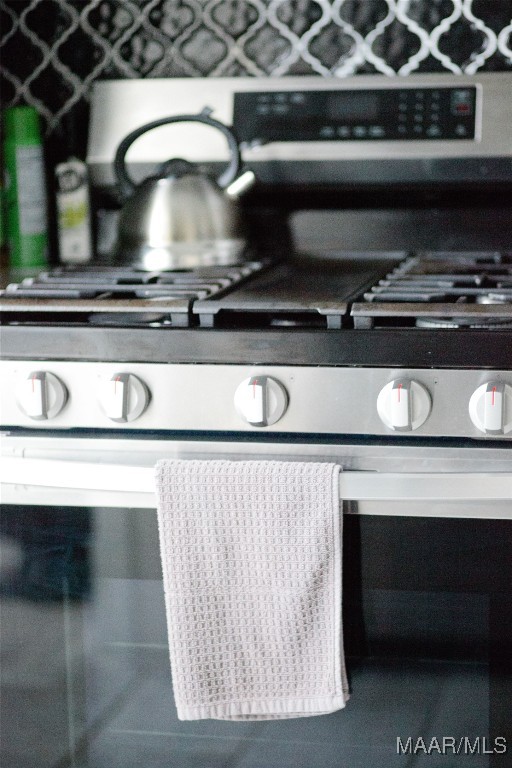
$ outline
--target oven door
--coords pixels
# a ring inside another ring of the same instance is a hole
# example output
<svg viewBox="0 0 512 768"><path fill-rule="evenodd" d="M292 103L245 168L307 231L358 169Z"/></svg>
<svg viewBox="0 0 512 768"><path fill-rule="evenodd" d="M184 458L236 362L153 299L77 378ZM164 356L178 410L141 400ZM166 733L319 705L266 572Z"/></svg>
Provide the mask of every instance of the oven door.
<svg viewBox="0 0 512 768"><path fill-rule="evenodd" d="M511 765L512 640L512 454L505 447L439 447L364 441L312 443L295 438L293 443L181 440L81 439L43 436L3 438L1 544L2 641L1 645L2 713L1 764L13 768L346 768L386 768L418 766L507 766ZM176 716L169 663L152 469L157 459L162 458L258 458L337 461L343 468L340 490L345 513L343 576L344 637L351 693L346 709L327 716L271 722L178 721Z"/></svg>

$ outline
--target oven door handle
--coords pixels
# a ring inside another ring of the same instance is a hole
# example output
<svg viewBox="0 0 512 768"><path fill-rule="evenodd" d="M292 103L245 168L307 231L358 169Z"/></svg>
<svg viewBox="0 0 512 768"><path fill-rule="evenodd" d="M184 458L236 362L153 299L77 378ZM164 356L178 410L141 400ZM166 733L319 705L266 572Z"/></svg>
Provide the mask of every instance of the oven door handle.
<svg viewBox="0 0 512 768"><path fill-rule="evenodd" d="M340 473L340 498L346 501L459 502L512 501L512 472L498 472L410 473L355 471L350 470ZM11 487L15 485L65 489L113 492L124 496L131 493L155 496L155 468L123 464L86 462L56 459L41 459L14 457L1 457L1 483Z"/></svg>

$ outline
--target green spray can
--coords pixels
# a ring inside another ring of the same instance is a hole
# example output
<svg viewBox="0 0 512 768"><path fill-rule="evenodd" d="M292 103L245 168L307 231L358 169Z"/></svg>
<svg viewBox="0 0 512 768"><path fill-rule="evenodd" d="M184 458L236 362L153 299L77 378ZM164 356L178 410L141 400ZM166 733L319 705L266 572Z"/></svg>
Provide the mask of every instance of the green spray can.
<svg viewBox="0 0 512 768"><path fill-rule="evenodd" d="M27 268L44 266L47 262L48 238L46 190L43 155L43 151L38 113L33 107L22 106L6 109L4 115L4 149L6 218L5 224L10 266L17 268Z"/></svg>

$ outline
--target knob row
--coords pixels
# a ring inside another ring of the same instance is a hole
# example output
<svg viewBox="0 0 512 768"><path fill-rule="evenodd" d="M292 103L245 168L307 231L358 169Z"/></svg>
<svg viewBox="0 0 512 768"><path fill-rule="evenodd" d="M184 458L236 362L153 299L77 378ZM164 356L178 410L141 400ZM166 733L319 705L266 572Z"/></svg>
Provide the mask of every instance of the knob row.
<svg viewBox="0 0 512 768"><path fill-rule="evenodd" d="M389 429L399 432L409 432L418 429L428 419L432 409L432 398L427 388L417 381L404 378L391 381L382 388L377 399L377 412L384 425ZM239 384L234 395L234 405L239 416L247 423L256 427L265 427L277 423L288 409L288 394L284 386L275 378L262 374L247 378ZM115 374L101 383L98 398L106 416L114 422L130 422L136 420L145 412L150 400L150 391L141 379L127 371ZM499 381L490 381L478 387L473 393L469 402L469 415L473 424L480 432L490 435L501 435L512 431L512 386ZM64 407L68 399L68 392L64 383L52 373L45 371L34 371L20 385L17 392L18 405L25 415L34 420L45 420L55 418Z"/></svg>
<svg viewBox="0 0 512 768"><path fill-rule="evenodd" d="M412 431L421 426L429 417L432 406L431 396L427 389L418 382L406 379L399 379L389 383L380 391L377 402L377 410L382 421L387 427L396 431ZM512 430L512 387L502 382L492 381L478 387L471 396L469 403L469 415L475 427L484 434L495 435L504 434Z"/></svg>
<svg viewBox="0 0 512 768"><path fill-rule="evenodd" d="M148 388L139 378L129 373L116 373L108 380L102 383L99 400L107 417L116 422L130 422L138 418L146 409L149 403L150 395ZM37 371L31 373L21 384L17 397L19 408L30 418L36 420L46 420L56 417L64 407L68 398L68 392L64 383L53 374L45 371Z"/></svg>

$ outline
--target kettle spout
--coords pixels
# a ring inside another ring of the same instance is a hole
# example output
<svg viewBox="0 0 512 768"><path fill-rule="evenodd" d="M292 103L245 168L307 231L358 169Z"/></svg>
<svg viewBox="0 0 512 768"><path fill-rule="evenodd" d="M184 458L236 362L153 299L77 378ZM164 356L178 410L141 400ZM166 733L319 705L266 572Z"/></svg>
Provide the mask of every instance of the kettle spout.
<svg viewBox="0 0 512 768"><path fill-rule="evenodd" d="M255 184L256 180L255 174L251 171L247 170L227 186L224 191L229 198L236 201L241 195Z"/></svg>

